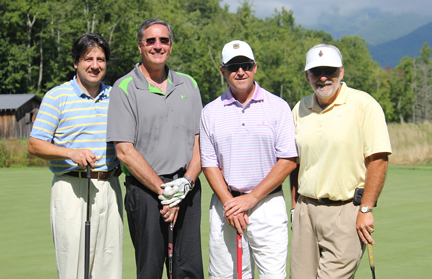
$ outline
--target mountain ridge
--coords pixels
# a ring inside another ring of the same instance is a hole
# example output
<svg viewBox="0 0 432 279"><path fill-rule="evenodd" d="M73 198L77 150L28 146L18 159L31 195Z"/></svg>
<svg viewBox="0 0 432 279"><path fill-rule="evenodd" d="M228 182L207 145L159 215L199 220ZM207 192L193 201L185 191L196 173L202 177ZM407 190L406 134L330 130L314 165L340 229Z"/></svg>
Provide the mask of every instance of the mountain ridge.
<svg viewBox="0 0 432 279"><path fill-rule="evenodd" d="M420 55L420 51L424 42L428 42L429 46L432 46L432 21L431 21L406 35L398 38L378 45L372 46L370 44L369 49L371 54L374 60L378 62L380 66L384 68L388 66L393 69L400 61L404 56L407 56L413 58Z"/></svg>

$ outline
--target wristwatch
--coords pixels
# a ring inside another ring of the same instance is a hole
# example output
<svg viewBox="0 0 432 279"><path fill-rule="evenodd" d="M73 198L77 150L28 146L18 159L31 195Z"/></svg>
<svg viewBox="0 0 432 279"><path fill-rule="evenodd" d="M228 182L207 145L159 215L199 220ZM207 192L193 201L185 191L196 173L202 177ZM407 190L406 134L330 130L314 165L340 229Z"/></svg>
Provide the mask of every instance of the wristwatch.
<svg viewBox="0 0 432 279"><path fill-rule="evenodd" d="M191 189L193 189L195 184L193 180L189 177L186 175L184 175L184 178L188 181L191 186Z"/></svg>
<svg viewBox="0 0 432 279"><path fill-rule="evenodd" d="M364 213L372 212L372 208L368 208L367 206L362 206L360 210L363 214Z"/></svg>

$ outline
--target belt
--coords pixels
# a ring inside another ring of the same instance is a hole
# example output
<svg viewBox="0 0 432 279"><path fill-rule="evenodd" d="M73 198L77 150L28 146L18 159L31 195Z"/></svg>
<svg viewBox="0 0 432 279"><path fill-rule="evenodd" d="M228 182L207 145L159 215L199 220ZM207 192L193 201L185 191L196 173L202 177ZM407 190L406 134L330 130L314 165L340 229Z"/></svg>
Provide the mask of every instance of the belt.
<svg viewBox="0 0 432 279"><path fill-rule="evenodd" d="M236 197L242 195L247 193L243 193L238 191L230 191L233 197ZM282 185L279 185L278 187L268 194L269 195L276 193L282 190Z"/></svg>
<svg viewBox="0 0 432 279"><path fill-rule="evenodd" d="M343 205L347 203L349 203L353 201L353 199L343 200L331 200L328 198L321 198L317 199L312 199L318 201L319 204L328 205Z"/></svg>
<svg viewBox="0 0 432 279"><path fill-rule="evenodd" d="M107 180L112 176L113 176L116 170L116 168L113 169L107 172L92 172L91 174L91 178L94 179L103 180ZM63 174L69 176L81 178L87 178L87 174L86 171L73 171Z"/></svg>
<svg viewBox="0 0 432 279"><path fill-rule="evenodd" d="M179 178L183 177L186 172L184 169L181 169L176 172L171 174L158 175L164 183L166 183ZM126 179L129 184L134 184L135 186L142 185L142 183L132 175L128 175L127 174ZM143 187L146 188L147 190L147 187Z"/></svg>

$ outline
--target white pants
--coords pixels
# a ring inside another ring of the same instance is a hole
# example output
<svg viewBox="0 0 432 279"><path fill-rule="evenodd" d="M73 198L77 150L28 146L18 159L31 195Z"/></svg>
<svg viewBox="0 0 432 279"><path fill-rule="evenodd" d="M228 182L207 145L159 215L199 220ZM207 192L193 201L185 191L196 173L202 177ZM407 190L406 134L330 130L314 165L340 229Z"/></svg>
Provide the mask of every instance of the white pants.
<svg viewBox="0 0 432 279"><path fill-rule="evenodd" d="M88 179L64 175L62 176L54 176L51 197L50 219L55 249L58 275L60 279L73 279L84 278L85 244L85 225L87 213L87 205ZM117 177L111 177L107 182L91 178L90 251L90 272L92 278L115 279L122 278L123 215L123 205L120 185Z"/></svg>
<svg viewBox="0 0 432 279"><path fill-rule="evenodd" d="M248 215L250 224L247 228L243 235L242 248L243 246L242 269L242 278L254 278L255 263L258 270L260 279L277 279L286 277L286 266L288 243L288 220L283 192L279 192L267 196L261 200L252 208L248 211ZM222 278L236 278L237 269L236 252L236 230L227 223L223 213L223 205L217 195L213 194L211 201L209 218L210 224L209 249L209 275L211 279Z"/></svg>

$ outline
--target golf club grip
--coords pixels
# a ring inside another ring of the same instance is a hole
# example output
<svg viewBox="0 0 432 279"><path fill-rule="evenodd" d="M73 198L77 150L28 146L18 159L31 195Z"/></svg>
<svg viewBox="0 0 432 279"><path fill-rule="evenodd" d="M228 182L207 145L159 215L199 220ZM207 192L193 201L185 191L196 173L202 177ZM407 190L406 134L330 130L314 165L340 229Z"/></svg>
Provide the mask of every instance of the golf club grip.
<svg viewBox="0 0 432 279"><path fill-rule="evenodd" d="M242 235L241 237L238 233L237 235L237 241L236 245L237 249L237 278L240 279L242 278Z"/></svg>
<svg viewBox="0 0 432 279"><path fill-rule="evenodd" d="M375 267L374 260L373 251L372 244L367 244L368 254L370 266L372 269L372 267L374 268Z"/></svg>
<svg viewBox="0 0 432 279"><path fill-rule="evenodd" d="M85 274L84 278L87 279L89 279L89 273L90 267L89 269L90 257L90 223L91 222L87 221L85 223L85 264L84 268L85 270Z"/></svg>
<svg viewBox="0 0 432 279"><path fill-rule="evenodd" d="M172 267L173 249L173 224L171 221L168 230L168 252L169 270L169 278L171 279L172 277Z"/></svg>
<svg viewBox="0 0 432 279"><path fill-rule="evenodd" d="M89 179L91 178L91 174L92 172L90 164L87 164L86 178Z"/></svg>

